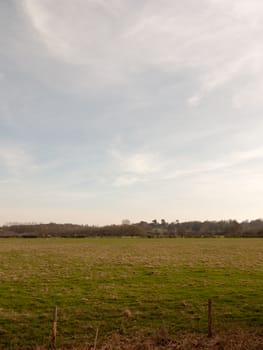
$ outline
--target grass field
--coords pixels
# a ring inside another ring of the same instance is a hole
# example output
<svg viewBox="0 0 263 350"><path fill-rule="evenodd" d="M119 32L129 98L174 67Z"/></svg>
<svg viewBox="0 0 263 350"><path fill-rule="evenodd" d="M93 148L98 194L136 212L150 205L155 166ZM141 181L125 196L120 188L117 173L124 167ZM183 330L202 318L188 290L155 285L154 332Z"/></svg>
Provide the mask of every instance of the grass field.
<svg viewBox="0 0 263 350"><path fill-rule="evenodd" d="M49 344L52 327L52 313L54 305L58 305L58 344L85 344L93 341L98 327L99 338L104 339L114 333L130 336L137 333L146 335L159 328L166 328L171 335L180 332L206 332L207 316L207 299L212 297L214 308L214 330L219 332L232 328L239 327L244 330L263 331L263 239L134 239L0 239L0 348L11 348L32 347L38 344Z"/></svg>

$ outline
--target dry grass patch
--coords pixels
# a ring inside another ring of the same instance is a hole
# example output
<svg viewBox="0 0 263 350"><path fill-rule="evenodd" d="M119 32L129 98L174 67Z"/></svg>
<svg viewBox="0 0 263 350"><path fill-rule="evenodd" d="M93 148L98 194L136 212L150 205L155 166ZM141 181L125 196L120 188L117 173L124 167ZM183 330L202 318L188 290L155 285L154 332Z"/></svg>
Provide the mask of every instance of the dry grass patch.
<svg viewBox="0 0 263 350"><path fill-rule="evenodd" d="M78 346L76 347L72 346L58 347L57 350L263 350L263 336L258 334L245 332L242 330L237 330L234 332L229 332L225 334L217 335L211 338L207 338L206 336L194 333L179 335L175 338L174 336L172 340L164 330L161 330L151 335L146 338L138 335L139 336L133 338L122 336L118 334L114 334L109 340L100 343L94 347L94 344L86 344L83 346ZM47 350L48 348L44 346L36 347L35 350Z"/></svg>

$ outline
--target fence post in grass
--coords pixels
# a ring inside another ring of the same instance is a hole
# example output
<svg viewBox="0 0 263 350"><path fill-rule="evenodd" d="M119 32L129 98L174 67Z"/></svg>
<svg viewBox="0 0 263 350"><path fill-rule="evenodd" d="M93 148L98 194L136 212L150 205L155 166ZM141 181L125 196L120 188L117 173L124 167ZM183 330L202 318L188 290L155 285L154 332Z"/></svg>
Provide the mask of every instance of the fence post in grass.
<svg viewBox="0 0 263 350"><path fill-rule="evenodd" d="M212 300L210 299L208 299L208 336L209 338L212 337Z"/></svg>
<svg viewBox="0 0 263 350"><path fill-rule="evenodd" d="M53 318L53 322L52 339L52 345L53 349L56 349L56 345L57 331L57 306L54 307Z"/></svg>

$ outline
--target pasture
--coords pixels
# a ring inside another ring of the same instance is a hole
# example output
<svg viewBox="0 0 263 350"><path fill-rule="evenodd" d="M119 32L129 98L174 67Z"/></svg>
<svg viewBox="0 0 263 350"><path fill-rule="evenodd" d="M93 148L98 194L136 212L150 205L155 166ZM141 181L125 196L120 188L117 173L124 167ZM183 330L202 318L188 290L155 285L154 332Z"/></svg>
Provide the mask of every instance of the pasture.
<svg viewBox="0 0 263 350"><path fill-rule="evenodd" d="M99 339L105 339L115 333L131 337L138 334L147 336L157 329L164 328L171 334L196 332L205 333L207 325L207 298L213 298L214 332L223 332L227 329L236 328L261 332L263 328L263 239L156 239L127 238L105 239L53 239L0 239L0 348L27 348L50 343L53 306L58 305L58 344L64 345L93 343L97 328L99 332Z"/></svg>

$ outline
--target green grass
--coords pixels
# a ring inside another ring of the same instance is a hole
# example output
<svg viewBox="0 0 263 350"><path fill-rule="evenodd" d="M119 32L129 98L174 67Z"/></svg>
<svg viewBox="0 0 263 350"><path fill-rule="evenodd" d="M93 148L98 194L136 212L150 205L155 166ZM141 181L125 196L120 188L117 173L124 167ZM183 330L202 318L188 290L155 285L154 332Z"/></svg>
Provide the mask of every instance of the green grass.
<svg viewBox="0 0 263 350"><path fill-rule="evenodd" d="M213 298L215 327L218 331L237 326L247 329L259 330L263 325L263 239L128 239L0 239L0 348L9 348L32 347L38 344L49 344L52 326L52 311L54 306L58 305L58 342L62 344L78 344L93 341L98 326L100 337L105 337L117 332L128 336L138 332L146 335L164 324L170 333L195 331L206 332L206 320L207 298ZM128 308L131 312L133 317L126 317L122 314Z"/></svg>

